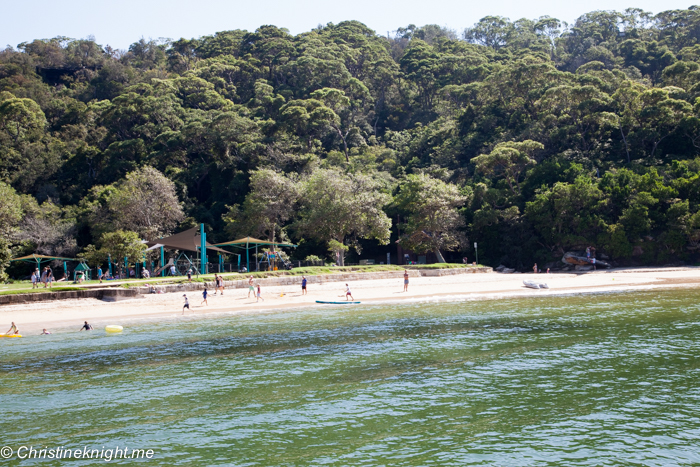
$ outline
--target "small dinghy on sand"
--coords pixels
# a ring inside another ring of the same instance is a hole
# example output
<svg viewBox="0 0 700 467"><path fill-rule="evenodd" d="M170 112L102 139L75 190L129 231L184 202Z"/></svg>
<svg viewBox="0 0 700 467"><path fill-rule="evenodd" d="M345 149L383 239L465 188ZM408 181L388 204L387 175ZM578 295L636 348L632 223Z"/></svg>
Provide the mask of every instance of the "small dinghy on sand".
<svg viewBox="0 0 700 467"><path fill-rule="evenodd" d="M549 288L547 284L545 283L540 283L533 281L529 281L525 280L527 281L523 281L524 286L528 288L539 289L547 289Z"/></svg>

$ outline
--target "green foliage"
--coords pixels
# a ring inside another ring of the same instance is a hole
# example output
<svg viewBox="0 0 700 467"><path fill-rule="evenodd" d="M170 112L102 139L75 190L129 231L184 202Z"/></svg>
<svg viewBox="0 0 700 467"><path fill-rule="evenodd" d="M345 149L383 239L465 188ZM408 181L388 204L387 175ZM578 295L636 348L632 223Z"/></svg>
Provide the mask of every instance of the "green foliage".
<svg viewBox="0 0 700 467"><path fill-rule="evenodd" d="M98 248L93 245L88 245L78 256L86 260L89 265L96 267L105 263L110 256L113 262L121 272L125 258L128 258L129 264L134 264L142 261L146 249L146 245L142 243L138 234L134 232L119 230L102 234L98 242Z"/></svg>
<svg viewBox="0 0 700 467"><path fill-rule="evenodd" d="M298 233L326 242L340 254L340 266L344 264L344 254L347 242L360 252L359 239L374 239L383 244L388 243L391 222L382 209L391 201L391 196L381 191L382 183L366 175L344 173L335 169L318 169L302 183L301 196L302 205L296 227Z"/></svg>
<svg viewBox="0 0 700 467"><path fill-rule="evenodd" d="M597 242L598 250L621 260L658 261L662 258L685 258L700 251L700 158L700 79L699 10L693 7L652 14L639 9L590 12L568 25L553 17L511 20L489 15L466 29L463 35L436 25L398 27L394 35L380 35L355 20L330 24L296 35L270 24L253 31L231 30L191 39L135 41L124 54L88 41L61 37L26 42L0 52L0 159L1 233L11 251L73 251L98 242L104 233L125 229L151 239L204 221L212 239L242 234L294 241L313 238L326 246L331 241L384 254L392 230L388 214L406 217L401 242L417 251L466 250L465 237L481 241L480 259L522 268L534 261L549 262L566 249ZM416 194L408 195L420 174L435 180L422 188L450 193L434 209L444 209L442 228L428 215L432 205ZM451 232L438 247L423 232ZM643 241L645 254L631 257L630 249ZM391 204L392 191L401 198Z"/></svg>
<svg viewBox="0 0 700 467"><path fill-rule="evenodd" d="M421 253L431 251L435 253L440 263L445 263L441 250L455 250L467 243L462 230L465 221L458 210L467 200L467 196L462 195L456 186L424 174L408 175L399 185L399 190L394 202L396 206L406 217L406 222L403 227L404 233L400 240L401 244L406 248Z"/></svg>

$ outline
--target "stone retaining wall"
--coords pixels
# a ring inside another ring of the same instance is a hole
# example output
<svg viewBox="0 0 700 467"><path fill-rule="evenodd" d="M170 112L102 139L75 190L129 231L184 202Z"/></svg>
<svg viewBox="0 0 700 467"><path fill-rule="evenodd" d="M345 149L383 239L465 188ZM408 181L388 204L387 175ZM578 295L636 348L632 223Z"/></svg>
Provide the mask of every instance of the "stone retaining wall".
<svg viewBox="0 0 700 467"><path fill-rule="evenodd" d="M430 277L462 274L483 273L492 273L493 269L490 267L472 267L468 268L459 268L437 269L423 269L419 270L422 276Z"/></svg>
<svg viewBox="0 0 700 467"><path fill-rule="evenodd" d="M71 299L92 298L101 299L107 301L113 301L136 298L142 295L144 288L135 288L131 289L121 288L113 288L111 289L90 289L75 291L51 292L21 294L5 295L0 296L0 305L18 304L35 302Z"/></svg>

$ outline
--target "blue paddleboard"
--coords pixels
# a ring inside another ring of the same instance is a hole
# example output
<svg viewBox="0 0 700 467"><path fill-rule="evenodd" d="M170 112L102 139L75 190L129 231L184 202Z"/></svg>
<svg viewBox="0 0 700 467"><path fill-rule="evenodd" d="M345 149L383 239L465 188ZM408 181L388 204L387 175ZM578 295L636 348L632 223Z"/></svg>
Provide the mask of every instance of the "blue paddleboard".
<svg viewBox="0 0 700 467"><path fill-rule="evenodd" d="M359 304L362 302L358 301L316 301L316 303L325 304Z"/></svg>

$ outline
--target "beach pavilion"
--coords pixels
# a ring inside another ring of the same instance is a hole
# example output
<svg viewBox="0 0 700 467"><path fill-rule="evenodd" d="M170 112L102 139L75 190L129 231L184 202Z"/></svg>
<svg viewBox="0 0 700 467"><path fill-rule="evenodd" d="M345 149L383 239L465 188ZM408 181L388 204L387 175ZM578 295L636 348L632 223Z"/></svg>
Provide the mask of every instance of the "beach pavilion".
<svg viewBox="0 0 700 467"><path fill-rule="evenodd" d="M53 261L63 261L64 277L68 278L67 267L67 261L78 261L73 258L68 258L52 256L32 254L30 255L24 256L16 258L9 260L12 262L16 261L20 261L32 264L36 264L36 268L41 271L41 267L42 263L47 263Z"/></svg>
<svg viewBox="0 0 700 467"><path fill-rule="evenodd" d="M249 251L254 248L256 256L256 270L258 269L257 254L257 249L259 245L266 246L272 246L274 251L276 246L291 247L296 248L298 245L283 243L266 241L250 237L245 237L240 239L222 243L215 244L215 246L228 246L246 250L246 265L247 271L250 271L249 258Z"/></svg>
<svg viewBox="0 0 700 467"><path fill-rule="evenodd" d="M206 275L207 254L207 250L213 250L220 254L225 254L229 255L234 253L229 252L207 242L203 223L199 229L195 227L179 233L151 242L145 242L149 250L160 248L161 254L161 274L165 265L164 249L181 251L180 257L184 256L187 261L194 267L194 262L183 252L197 252L200 256L200 272Z"/></svg>

